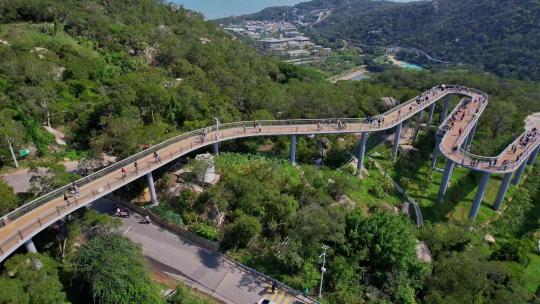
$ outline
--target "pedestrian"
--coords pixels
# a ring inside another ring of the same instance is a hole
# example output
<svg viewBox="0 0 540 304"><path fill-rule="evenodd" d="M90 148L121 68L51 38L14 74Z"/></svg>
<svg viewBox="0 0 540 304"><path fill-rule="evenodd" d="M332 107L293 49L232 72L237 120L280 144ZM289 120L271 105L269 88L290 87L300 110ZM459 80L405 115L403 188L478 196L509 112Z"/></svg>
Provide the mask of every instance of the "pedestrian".
<svg viewBox="0 0 540 304"><path fill-rule="evenodd" d="M134 168L136 173L138 173L138 164L136 160L134 163Z"/></svg>
<svg viewBox="0 0 540 304"><path fill-rule="evenodd" d="M272 292L274 295L277 288L277 284L278 285L276 280L273 280L272 283L272 287L271 285L272 291Z"/></svg>
<svg viewBox="0 0 540 304"><path fill-rule="evenodd" d="M261 133L262 129L261 123L258 123L257 127L258 129L258 133Z"/></svg>
<svg viewBox="0 0 540 304"><path fill-rule="evenodd" d="M122 177L123 179L127 177L127 173L125 168L123 166L121 169Z"/></svg>
<svg viewBox="0 0 540 304"><path fill-rule="evenodd" d="M64 201L67 205L69 207L70 205L69 198L67 193L64 193Z"/></svg>
<svg viewBox="0 0 540 304"><path fill-rule="evenodd" d="M243 130L245 134L247 132L245 123L243 123Z"/></svg>
<svg viewBox="0 0 540 304"><path fill-rule="evenodd" d="M76 184L74 180L72 183L72 185L73 191L76 197L79 197L80 195L80 190L78 186Z"/></svg>

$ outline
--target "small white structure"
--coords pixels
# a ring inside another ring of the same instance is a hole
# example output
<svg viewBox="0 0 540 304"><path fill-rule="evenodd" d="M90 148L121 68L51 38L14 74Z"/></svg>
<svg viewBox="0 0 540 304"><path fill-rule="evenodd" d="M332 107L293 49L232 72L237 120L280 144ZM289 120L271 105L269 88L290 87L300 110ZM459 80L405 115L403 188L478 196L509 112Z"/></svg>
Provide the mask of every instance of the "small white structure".
<svg viewBox="0 0 540 304"><path fill-rule="evenodd" d="M196 167L198 168L193 168L193 172L197 175L197 179L201 182L209 184L215 183L219 178L219 177L216 173L215 169L214 158L212 154L207 153L205 154L201 154L196 156L195 161L196 159Z"/></svg>

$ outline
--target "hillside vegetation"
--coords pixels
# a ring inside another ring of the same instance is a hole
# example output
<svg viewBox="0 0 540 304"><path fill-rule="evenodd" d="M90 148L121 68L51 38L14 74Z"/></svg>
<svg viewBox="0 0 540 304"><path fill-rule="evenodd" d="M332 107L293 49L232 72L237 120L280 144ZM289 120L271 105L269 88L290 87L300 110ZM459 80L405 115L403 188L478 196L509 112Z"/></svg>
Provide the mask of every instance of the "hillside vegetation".
<svg viewBox="0 0 540 304"><path fill-rule="evenodd" d="M11 188L0 182L0 213L4 214L30 199L75 179L56 162L67 157L105 153L123 158L140 150L142 144L153 144L179 133L213 124L215 116L224 121L328 117L361 117L385 111L379 99L389 95L402 102L439 83L463 84L487 92L491 102L481 118L472 152L494 155L521 133L525 116L540 109L539 83L455 70L439 72L408 72L396 69L383 72L366 81L329 83L319 71L284 64L263 56L190 11L155 0L8 0L0 2L0 167L7 172L11 160L6 138L18 149L30 146L38 153L22 164L36 171L45 166L49 175L41 178L39 191L26 195L14 195ZM329 245L323 303L492 303L519 304L536 301L540 260L535 248L538 234L539 167L527 171L527 177L502 214L485 220L486 225L457 222L438 206L425 210L426 227L418 229L392 208L402 202L370 160L365 163L369 173L364 180L356 179L345 164L358 138L331 136L322 169L310 164L319 156L317 139L299 135L297 157L303 171L285 161L289 146L288 137L223 142L223 154L215 160L222 181L212 186L204 185L202 194L184 190L180 196L160 197L162 207L153 209L200 234L219 243L227 254L298 289L309 288L313 295L319 285L321 245ZM152 282L141 249L117 233L119 221L82 207L67 223L65 244L52 229L33 237L42 255L19 256L7 261L0 275L0 303L82 303L91 298L96 303L160 303L159 288ZM426 168L433 145L434 133L422 134L418 154L400 153L399 165L390 164L385 172L419 196L431 191L438 181L423 182ZM425 241L434 256L431 263L420 262L416 255L416 240ZM42 126L49 125L66 133L67 146L58 146ZM159 171L155 172L158 190L173 179ZM142 189L143 179L120 191L133 195ZM425 2L387 7L389 11L426 6ZM454 209L463 196L457 195L440 207ZM192 303L182 291L170 303ZM207 216L215 209L223 215L221 225ZM377 161L391 163L383 146ZM472 192L475 174L463 178ZM45 265L37 270L29 260L38 259ZM496 238L496 244L485 242L487 232ZM355 23L347 23L342 29L347 33ZM451 186L459 193L461 180ZM441 12L451 2L441 1Z"/></svg>
<svg viewBox="0 0 540 304"><path fill-rule="evenodd" d="M540 2L533 0L511 0L507 1L489 0L470 1L464 0L440 0L437 12L430 1L394 6L390 6L380 10L364 10L361 5L356 8L352 5L335 11L328 19L315 26L314 31L327 39L337 37L368 45L397 46L417 48L444 60L456 63L473 64L505 77L540 80L540 70L538 65L532 63L540 61Z"/></svg>
<svg viewBox="0 0 540 304"><path fill-rule="evenodd" d="M230 22L241 19L303 21L309 24L303 29L319 42L334 46L343 46L343 40L370 48L376 46L413 48L427 53L434 57L457 64L471 64L505 77L540 80L540 70L536 62L540 62L540 3L535 0L479 0L475 1L461 0L439 0L437 10L430 1L422 1L407 3L367 0L315 0L290 7L269 8L257 13L223 21ZM331 10L330 16L318 23L302 17L322 10ZM429 63L425 56L416 57L409 54L406 60L412 60L418 63Z"/></svg>

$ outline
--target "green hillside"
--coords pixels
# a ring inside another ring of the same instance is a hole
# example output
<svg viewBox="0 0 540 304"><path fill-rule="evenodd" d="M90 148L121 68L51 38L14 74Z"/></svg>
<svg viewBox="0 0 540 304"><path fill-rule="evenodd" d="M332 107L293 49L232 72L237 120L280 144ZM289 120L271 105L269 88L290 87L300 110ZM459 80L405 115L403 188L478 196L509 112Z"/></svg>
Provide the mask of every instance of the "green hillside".
<svg viewBox="0 0 540 304"><path fill-rule="evenodd" d="M330 117L362 117L386 111L381 98L390 96L402 102L440 83L462 84L487 92L491 101L481 118L471 152L493 156L522 133L524 116L540 110L540 83L454 69L414 72L391 68L364 81L330 83L321 71L286 64L262 55L193 12L155 0L5 0L0 3L0 169L2 173L13 170L7 141L17 150L30 146L37 154L20 162L26 170L49 169L39 178L40 191L17 195L0 180L0 214L5 214L38 195L66 184L78 177L65 172L59 161L104 153L122 158L141 150L140 145L153 144L177 134L212 124L215 116L223 122L247 120ZM430 304L492 303L517 304L538 302L540 256L536 248L539 235L540 166L528 169L522 183L512 189L501 213L493 212L490 205L500 178L493 176L486 202L482 205L479 221L470 223L461 215L467 208L479 175L457 168L445 202L436 205L431 197L437 194L441 174L430 169L430 157L434 144L434 129L421 133L416 152L400 152L396 165L390 158L389 149L382 144L367 153L385 168L383 174L371 159L365 163L369 174L362 179L355 178L346 162L359 139L354 136L298 136L297 167L288 163L289 137L226 141L215 163L222 180L213 186L202 184L200 193L185 187L178 197L169 192L171 183L197 183L188 172L186 180L165 172L167 167L154 172L161 206L153 209L159 216L168 216L201 236L220 242L221 249L232 258L314 296L319 287L321 246L329 245L322 302L335 304L352 303L421 303ZM0 268L0 303L86 303L92 298L94 303L200 303L182 289L168 301L157 299L161 288L152 282L142 249L118 234L120 221L84 207L68 218L65 244L56 229L48 229L33 238L41 254L19 255L9 259ZM368 16L378 16L341 24L343 34L352 33L357 24L377 28L394 22L377 14L405 20L404 8L412 14L428 9L428 3L399 4L353 0L373 6ZM427 225L418 230L407 217L393 212L403 201L388 182L387 176L396 180L421 204ZM432 25L417 18L409 25L381 31L389 39L403 39L403 44ZM144 193L145 179L136 181L114 193L126 198ZM426 242L434 258L429 264L417 260L416 241ZM58 145L44 127L48 125L65 133L67 145ZM318 4L336 3L335 12L355 14L350 1L327 1ZM480 47L492 40L465 40L476 45L465 57L496 50ZM513 65L512 77L538 68L535 64ZM323 146L327 146L322 169L313 164ZM521 24L535 23L535 12L514 29L522 32ZM214 209L223 215L221 224L209 217ZM441 0L441 14L455 6ZM365 40L370 43L401 43L388 40ZM522 5L509 8L516 11L531 12ZM497 239L495 243L485 242L487 234ZM507 52L524 52L525 48L516 47ZM474 9L486 1L468 3ZM333 35L329 25L323 35ZM197 161L187 164L195 171ZM440 121L438 106L434 121ZM475 11L480 21L484 13ZM44 267L36 267L38 258Z"/></svg>
<svg viewBox="0 0 540 304"><path fill-rule="evenodd" d="M364 6L359 4L353 5L346 4L337 7L329 18L314 26L312 34L333 41L337 38L368 45L393 46L416 48L426 52L434 57L455 63L473 64L504 77L540 80L540 70L536 62L540 62L540 2L533 0L510 0L506 1L490 0L467 1L463 0L438 0L438 11L430 1L412 3L382 7L376 10L366 10Z"/></svg>
<svg viewBox="0 0 540 304"><path fill-rule="evenodd" d="M9 136L18 148L34 143L39 153L45 154L52 139L40 126L48 123L66 133L71 148L125 156L136 151L139 144L154 143L182 130L189 130L211 124L215 115L225 122L256 118L275 118L280 111L280 117L355 116L372 107L371 101L360 98L356 101L328 84L314 84L326 77L320 73L282 64L272 59L265 58L247 46L240 43L195 13L169 5L159 5L153 0L129 1L37 1L3 1L0 5L0 58L0 86L2 126L1 137ZM0 151L0 165L10 161L9 152L4 144ZM310 96L311 108L307 111L301 111L304 96ZM343 104L326 111L326 102Z"/></svg>

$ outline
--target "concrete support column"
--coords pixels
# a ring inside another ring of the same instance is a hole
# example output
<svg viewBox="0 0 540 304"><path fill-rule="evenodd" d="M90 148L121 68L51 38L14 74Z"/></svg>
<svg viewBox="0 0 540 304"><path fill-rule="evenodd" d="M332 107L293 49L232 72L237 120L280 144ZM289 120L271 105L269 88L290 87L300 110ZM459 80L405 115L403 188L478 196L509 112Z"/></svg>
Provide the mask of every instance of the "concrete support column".
<svg viewBox="0 0 540 304"><path fill-rule="evenodd" d="M512 173L506 173L504 176L502 183L499 189L493 208L495 211L499 210L504 200L505 196L510 184L512 177Z"/></svg>
<svg viewBox="0 0 540 304"><path fill-rule="evenodd" d="M434 103L430 106L429 113L429 117L427 125L427 129L429 130L429 128L430 128L433 121L433 119L435 108L435 103Z"/></svg>
<svg viewBox="0 0 540 304"><path fill-rule="evenodd" d="M415 142L420 129L424 114L424 111L422 111L418 113L418 118L416 123L415 130L413 134L412 143L414 143Z"/></svg>
<svg viewBox="0 0 540 304"><path fill-rule="evenodd" d="M530 165L533 165L535 162L538 155L540 151L540 145L531 155L528 161L529 166Z"/></svg>
<svg viewBox="0 0 540 304"><path fill-rule="evenodd" d="M447 117L450 104L451 96L449 95L447 95L444 100L443 108L441 114L441 124L446 118Z"/></svg>
<svg viewBox="0 0 540 304"><path fill-rule="evenodd" d="M158 203L154 182L152 174L152 172L150 172L146 175L147 177L148 187L149 187L151 198L151 207L158 206Z"/></svg>
<svg viewBox="0 0 540 304"><path fill-rule="evenodd" d="M445 194L447 190L452 173L455 166L455 164L452 160L448 159L447 158L443 177L441 183L437 201L442 203Z"/></svg>
<svg viewBox="0 0 540 304"><path fill-rule="evenodd" d="M219 142L215 142L213 145L214 154L217 156L218 154L219 156Z"/></svg>
<svg viewBox="0 0 540 304"><path fill-rule="evenodd" d="M442 139L440 136L436 136L436 142L433 153L432 158L432 169L434 169L435 168L437 163L438 155L440 151L439 147Z"/></svg>
<svg viewBox="0 0 540 304"><path fill-rule="evenodd" d="M38 252L32 240L32 238L24 243L26 249L28 253L38 253Z"/></svg>
<svg viewBox="0 0 540 304"><path fill-rule="evenodd" d="M525 170L527 165L527 162L523 162L523 163L516 172L514 178L511 184L518 185Z"/></svg>
<svg viewBox="0 0 540 304"><path fill-rule="evenodd" d="M362 132L361 137L357 158L357 168L356 175L361 177L364 166L365 150L367 141L369 134L366 132Z"/></svg>
<svg viewBox="0 0 540 304"><path fill-rule="evenodd" d="M476 217L480 207L486 190L489 182L490 175L491 174L487 172L483 172L482 175L481 179L480 184L476 193L471 210L470 209L469 218L470 220L474 220Z"/></svg>
<svg viewBox="0 0 540 304"><path fill-rule="evenodd" d="M395 133L394 136L394 142L392 150L392 157L394 162L396 161L397 157L398 151L401 135L402 127L402 123L399 123L396 127Z"/></svg>
<svg viewBox="0 0 540 304"><path fill-rule="evenodd" d="M290 161L293 165L296 164L296 151L297 139L297 135L291 135L290 152Z"/></svg>
<svg viewBox="0 0 540 304"><path fill-rule="evenodd" d="M468 151L469 150L476 132L477 124L475 124L475 125L472 129L467 138L465 141L464 146L463 148Z"/></svg>

